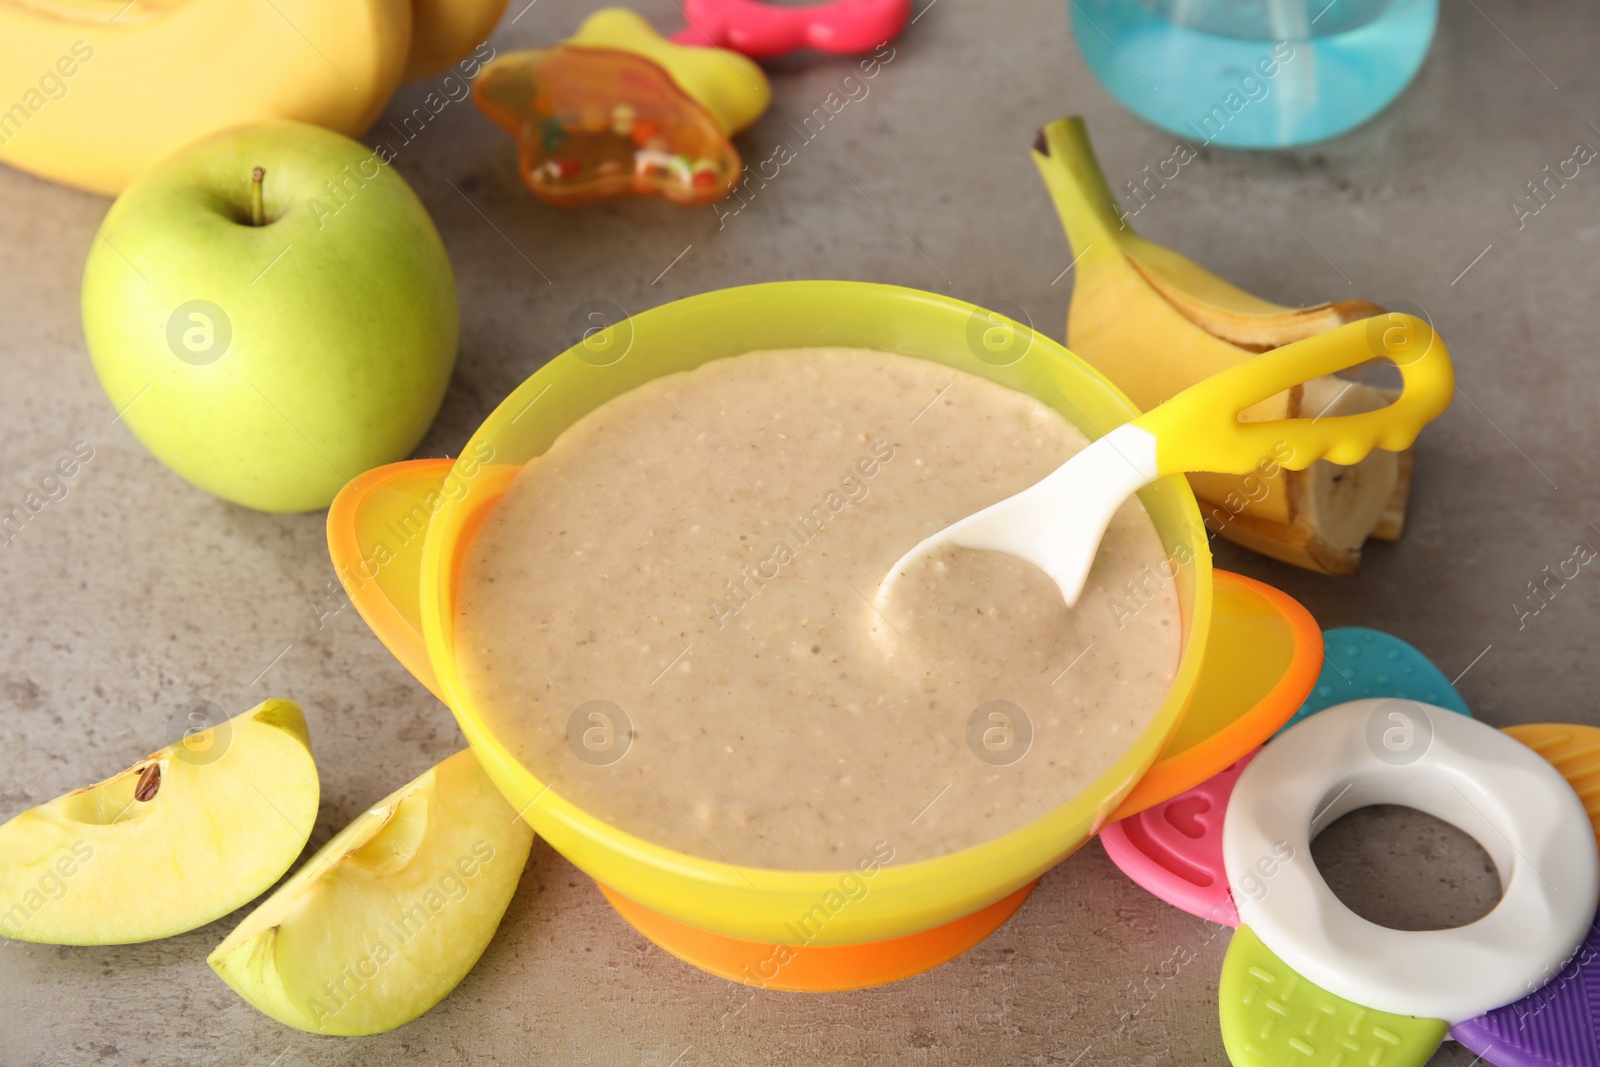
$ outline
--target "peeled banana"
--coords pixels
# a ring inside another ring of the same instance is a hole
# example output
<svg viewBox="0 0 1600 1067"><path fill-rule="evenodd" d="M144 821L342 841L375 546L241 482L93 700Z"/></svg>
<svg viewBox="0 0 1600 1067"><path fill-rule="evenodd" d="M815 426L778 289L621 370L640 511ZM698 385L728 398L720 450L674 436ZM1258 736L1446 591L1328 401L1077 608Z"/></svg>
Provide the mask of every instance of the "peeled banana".
<svg viewBox="0 0 1600 1067"><path fill-rule="evenodd" d="M1045 127L1035 145L1034 156L1075 252L1076 278L1068 320L1067 347L1103 372L1144 411L1252 355L1385 311L1366 301L1345 301L1298 308L1282 306L1249 294L1177 253L1137 236L1117 208L1080 118L1071 117ZM1356 572L1366 539L1396 540L1403 527L1413 464L1412 454L1378 450L1352 468L1319 461L1302 471L1286 470L1270 457L1249 475L1193 474L1189 477L1208 525L1222 536L1266 555L1322 573L1346 575ZM1340 377L1327 377L1275 396L1240 414L1245 421L1352 414L1385 406L1393 397L1388 391Z"/></svg>

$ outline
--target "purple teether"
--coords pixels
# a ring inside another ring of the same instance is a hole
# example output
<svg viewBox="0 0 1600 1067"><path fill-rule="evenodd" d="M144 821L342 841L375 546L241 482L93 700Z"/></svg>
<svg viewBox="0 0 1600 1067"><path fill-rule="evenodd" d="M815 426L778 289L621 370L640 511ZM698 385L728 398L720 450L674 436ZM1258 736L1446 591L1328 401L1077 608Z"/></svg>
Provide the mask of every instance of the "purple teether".
<svg viewBox="0 0 1600 1067"><path fill-rule="evenodd" d="M1600 1067L1600 915L1567 965L1542 988L1515 1003L1453 1026L1451 1034L1459 1043L1496 1067Z"/></svg>

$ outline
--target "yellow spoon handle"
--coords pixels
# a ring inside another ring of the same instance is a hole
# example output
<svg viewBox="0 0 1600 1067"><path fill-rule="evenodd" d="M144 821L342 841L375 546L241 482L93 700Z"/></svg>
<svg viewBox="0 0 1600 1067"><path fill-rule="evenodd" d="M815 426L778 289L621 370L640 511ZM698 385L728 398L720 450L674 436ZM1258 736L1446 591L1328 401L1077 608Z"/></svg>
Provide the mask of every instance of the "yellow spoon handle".
<svg viewBox="0 0 1600 1067"><path fill-rule="evenodd" d="M1386 313L1263 353L1191 387L1133 422L1156 437L1157 466L1161 475L1192 471L1245 474L1269 458L1284 468L1299 470L1322 458L1347 466L1357 463L1376 447L1398 452L1410 446L1423 426L1447 408L1454 391L1453 366L1444 344L1425 321L1404 313ZM1399 366L1405 386L1398 400L1383 409L1353 415L1241 422L1237 413L1298 384L1376 359L1386 358Z"/></svg>

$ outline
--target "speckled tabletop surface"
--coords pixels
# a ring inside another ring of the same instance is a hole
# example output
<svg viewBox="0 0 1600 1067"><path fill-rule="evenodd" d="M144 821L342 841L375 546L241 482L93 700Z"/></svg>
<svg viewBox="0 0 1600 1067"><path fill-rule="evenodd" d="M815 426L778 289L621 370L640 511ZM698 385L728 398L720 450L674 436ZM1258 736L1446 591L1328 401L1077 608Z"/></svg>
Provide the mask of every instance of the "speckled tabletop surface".
<svg viewBox="0 0 1600 1067"><path fill-rule="evenodd" d="M1401 543L1372 548L1356 581L1318 578L1221 545L1218 563L1282 586L1327 625L1373 625L1407 638L1443 667L1484 721L1600 721L1593 699L1600 581L1583 572L1534 616L1519 612L1528 582L1584 544L1599 545L1600 378L1593 372L1600 266L1600 179L1586 169L1521 229L1510 202L1541 169L1600 139L1600 14L1584 0L1536 3L1446 2L1437 41L1416 83L1389 111L1351 136L1310 149L1262 156L1209 150L1140 213L1139 228L1249 289L1289 304L1359 296L1426 309L1457 357L1461 392L1421 443L1409 530ZM826 997L752 991L695 971L642 940L566 861L537 842L525 878L487 955L457 990L432 1012L393 1033L354 1042L283 1029L223 987L203 960L239 916L163 942L103 949L0 944L0 1064L595 1063L689 1067L708 1063L1225 1064L1214 1002L1226 934L1161 904L1119 876L1096 844L1059 866L1000 932L957 961L892 987ZM111 773L148 751L178 704L198 697L240 710L271 694L298 700L311 723L325 793L312 844L463 743L448 712L397 664L352 609L329 613L322 515L260 515L214 500L165 471L114 418L85 355L77 307L82 263L107 201L0 168L0 500L20 499L79 441L95 453L69 487L0 550L0 817ZM442 413L418 454L451 455L505 393L564 346L568 319L583 302L605 298L633 312L707 289L756 280L832 277L891 282L1025 308L1038 327L1061 337L1072 259L1027 152L1037 126L1067 113L1084 113L1114 188L1171 152L1172 138L1124 114L1083 68L1061 0L1011 0L1004 6L918 0L921 13L878 78L735 217L628 200L562 213L532 200L513 175L511 143L467 104L452 104L401 150L396 165L432 211L455 263L464 313L459 365ZM1495 878L1463 835L1402 812L1351 815L1317 843L1328 877L1371 914L1398 925L1470 916L1494 899ZM850 62L805 56L772 64L775 105L739 142L759 160L840 82ZM563 38L592 6L575 0L516 1L493 42L500 50ZM641 5L660 27L679 24L670 0ZM427 85L403 88L388 117L416 106ZM1473 1057L1448 1044L1433 1062L1467 1067Z"/></svg>

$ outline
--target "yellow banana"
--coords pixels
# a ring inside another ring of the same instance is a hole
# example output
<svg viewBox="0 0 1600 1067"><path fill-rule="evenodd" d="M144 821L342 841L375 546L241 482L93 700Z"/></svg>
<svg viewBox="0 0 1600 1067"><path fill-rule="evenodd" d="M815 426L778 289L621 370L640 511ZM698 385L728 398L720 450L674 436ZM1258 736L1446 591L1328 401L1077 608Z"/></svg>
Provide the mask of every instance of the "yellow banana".
<svg viewBox="0 0 1600 1067"><path fill-rule="evenodd" d="M508 0L413 0L414 22L409 61L403 79L409 81L438 74L464 58L489 36L506 9Z"/></svg>
<svg viewBox="0 0 1600 1067"><path fill-rule="evenodd" d="M0 0L0 162L60 182L107 195L117 194L136 174L195 139L230 126L264 119L297 119L355 136L364 131L386 104L408 63L412 25L412 0L140 0Z"/></svg>
<svg viewBox="0 0 1600 1067"><path fill-rule="evenodd" d="M1035 145L1034 158L1071 241L1077 267L1067 331L1068 347L1104 373L1142 409L1150 409L1197 382L1264 351L1385 311L1363 300L1294 308L1268 302L1227 282L1187 258L1136 235L1117 208L1080 118L1072 117L1046 126ZM1352 468L1321 461L1302 471L1289 471L1269 459L1249 475L1193 474L1189 476L1209 525L1225 537L1280 560L1325 573L1354 574L1367 538L1396 539L1402 530L1411 480L1412 454L1377 451ZM1331 376L1279 395L1243 413L1246 421L1355 413L1388 404L1388 391Z"/></svg>

